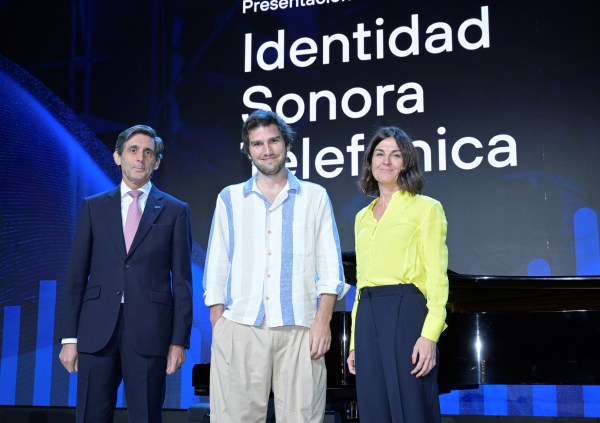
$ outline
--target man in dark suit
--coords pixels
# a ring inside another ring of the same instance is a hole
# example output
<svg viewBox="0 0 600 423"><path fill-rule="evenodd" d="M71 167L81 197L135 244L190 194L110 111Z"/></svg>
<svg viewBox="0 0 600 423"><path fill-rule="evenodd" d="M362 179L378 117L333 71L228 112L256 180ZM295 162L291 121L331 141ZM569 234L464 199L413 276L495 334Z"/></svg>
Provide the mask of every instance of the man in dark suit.
<svg viewBox="0 0 600 423"><path fill-rule="evenodd" d="M85 199L80 212L63 300L60 360L68 372L78 372L77 395L77 423L112 423L119 384L123 380L130 422L162 422L161 411L165 393L166 374L172 374L183 364L189 343L192 320L191 235L188 205L158 190L149 180L160 165L164 144L151 127L137 125L122 132L116 143L114 158L122 173L122 183L113 189Z"/></svg>

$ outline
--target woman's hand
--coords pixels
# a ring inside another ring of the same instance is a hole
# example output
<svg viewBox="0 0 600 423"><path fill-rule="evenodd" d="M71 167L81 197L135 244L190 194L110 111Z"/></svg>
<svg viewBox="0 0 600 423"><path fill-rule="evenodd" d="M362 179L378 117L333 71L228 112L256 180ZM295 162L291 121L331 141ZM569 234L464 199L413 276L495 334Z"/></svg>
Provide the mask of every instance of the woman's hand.
<svg viewBox="0 0 600 423"><path fill-rule="evenodd" d="M410 373L418 378L426 375L436 366L437 352L436 343L422 336L416 341L412 355L412 364L416 366Z"/></svg>
<svg viewBox="0 0 600 423"><path fill-rule="evenodd" d="M355 375L356 374L355 359L355 350L351 350L347 359L348 368L351 374Z"/></svg>

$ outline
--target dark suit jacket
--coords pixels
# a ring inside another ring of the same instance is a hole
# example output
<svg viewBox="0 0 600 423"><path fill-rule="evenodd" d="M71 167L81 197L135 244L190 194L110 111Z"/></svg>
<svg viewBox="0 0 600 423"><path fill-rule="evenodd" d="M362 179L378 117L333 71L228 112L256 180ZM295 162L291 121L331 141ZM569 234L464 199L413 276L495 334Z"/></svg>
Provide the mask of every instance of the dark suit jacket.
<svg viewBox="0 0 600 423"><path fill-rule="evenodd" d="M192 321L191 247L192 243L188 205L160 191L153 185L148 198L140 224L128 254L126 254L121 213L120 187L85 199L79 216L65 290L62 312L62 329L61 338L77 338L79 352L94 353L105 347L114 331L119 313L123 291L125 296L124 319L127 336L133 340L137 352L144 355L166 356L170 343L188 348Z"/></svg>

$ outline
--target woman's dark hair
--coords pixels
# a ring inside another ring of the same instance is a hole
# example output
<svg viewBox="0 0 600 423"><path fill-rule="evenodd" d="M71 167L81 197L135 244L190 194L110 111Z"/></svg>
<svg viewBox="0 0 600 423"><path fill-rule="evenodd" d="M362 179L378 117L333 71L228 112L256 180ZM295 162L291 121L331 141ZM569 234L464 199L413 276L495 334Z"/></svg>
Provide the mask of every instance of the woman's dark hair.
<svg viewBox="0 0 600 423"><path fill-rule="evenodd" d="M371 165L374 151L379 143L385 139L390 138L394 138L402 155L404 166L399 175L397 181L399 188L414 195L422 191L424 184L424 178L420 170L417 151L412 142L411 138L401 129L393 126L378 128L371 140L364 155L363 174L358 183L360 189L365 195L376 197L380 195L378 183L373 176Z"/></svg>

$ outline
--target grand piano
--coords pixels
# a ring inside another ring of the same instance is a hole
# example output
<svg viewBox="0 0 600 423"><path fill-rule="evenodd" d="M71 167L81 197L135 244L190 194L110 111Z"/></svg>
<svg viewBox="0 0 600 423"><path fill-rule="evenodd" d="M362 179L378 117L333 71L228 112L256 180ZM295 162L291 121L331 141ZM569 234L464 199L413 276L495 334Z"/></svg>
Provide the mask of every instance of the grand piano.
<svg viewBox="0 0 600 423"><path fill-rule="evenodd" d="M564 385L600 385L600 277L509 277L461 275L449 271L450 293L447 308L447 330L443 333L439 343L440 357L439 385L442 390L462 389L483 384L541 384Z"/></svg>
<svg viewBox="0 0 600 423"><path fill-rule="evenodd" d="M439 343L440 361L438 380L441 393L461 389L472 389L484 384L600 385L600 276L550 277L520 277L464 275L449 271L449 300L447 306L447 328L441 336ZM335 312L331 331L338 337L327 356L329 387L333 397L351 395L355 380L349 373L344 359L347 355L350 320L350 312ZM354 253L343 254L345 276L348 283L356 284Z"/></svg>
<svg viewBox="0 0 600 423"><path fill-rule="evenodd" d="M447 306L447 327L439 341L440 363L438 379L441 393L462 389L472 389L485 384L503 384L600 385L600 276L550 277L517 277L464 275L449 271L449 300ZM348 421L354 421L354 403L356 396L354 376L349 373L346 362L350 335L350 311L335 312L332 321L332 347L325 357L328 371L328 383L327 398L328 404L338 404L344 411ZM353 252L342 255L346 280L350 284L356 284L356 262ZM207 383L207 376L200 377L201 370L194 368L193 382L197 394L207 393L202 384Z"/></svg>

